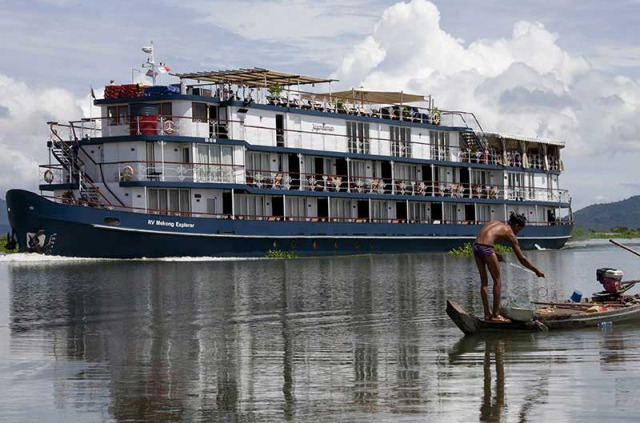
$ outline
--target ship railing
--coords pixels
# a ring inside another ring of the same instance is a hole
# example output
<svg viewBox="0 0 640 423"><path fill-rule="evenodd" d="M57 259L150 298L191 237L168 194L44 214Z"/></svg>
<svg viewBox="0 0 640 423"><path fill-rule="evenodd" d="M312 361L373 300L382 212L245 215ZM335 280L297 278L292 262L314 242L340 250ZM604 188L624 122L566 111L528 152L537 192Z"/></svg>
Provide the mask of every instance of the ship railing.
<svg viewBox="0 0 640 423"><path fill-rule="evenodd" d="M40 165L38 169L39 175L39 179L49 184L59 184L72 183L72 177L71 172L67 171L60 163L55 165Z"/></svg>
<svg viewBox="0 0 640 423"><path fill-rule="evenodd" d="M536 201L564 203L570 203L571 199L568 190L561 189L557 189L522 187L506 187L505 190L507 200L518 201Z"/></svg>
<svg viewBox="0 0 640 423"><path fill-rule="evenodd" d="M168 161L123 161L121 162L107 162L102 164L106 178L122 182L137 181L187 182L208 183L245 183L242 165L207 163L192 163Z"/></svg>
<svg viewBox="0 0 640 423"><path fill-rule="evenodd" d="M347 175L276 171L255 169L246 169L246 184L259 189L271 189L328 192L343 192L365 194L417 196L424 196L460 198L499 199L526 201L538 201L568 203L568 191L564 190L540 188L507 188L494 184L480 184L445 181L432 181Z"/></svg>
<svg viewBox="0 0 640 423"><path fill-rule="evenodd" d="M533 168L559 170L559 158L548 154L546 164L543 158L530 160L528 166L524 166L519 153L514 151L503 153L491 148L477 150L455 145L443 146L438 143L415 141L400 141L371 136L362 138L336 133L322 126L316 130L280 129L268 126L245 124L244 120L224 120L179 116L158 116L155 121L144 117L101 118L85 119L68 128L81 138L128 136L138 135L178 136L218 139L243 139L252 144L306 148L314 147L324 151L334 151L361 154L383 155L393 157L418 158L428 160L461 162Z"/></svg>
<svg viewBox="0 0 640 423"><path fill-rule="evenodd" d="M91 208L96 208L114 211L141 214L147 214L153 216L180 217L209 218L213 219L282 222L339 223L353 223L357 224L370 223L397 224L454 224L458 225L483 224L487 221L475 220L437 219L426 216L420 216L400 218L343 216L328 216L320 217L316 216L282 215L269 215L238 213L234 214L224 213L198 212L187 210L176 210L123 206L91 201L84 198L76 198L70 192L62 196L41 196L55 203ZM528 226L572 225L573 221L527 221ZM117 226L121 224L118 218L106 216L105 224Z"/></svg>

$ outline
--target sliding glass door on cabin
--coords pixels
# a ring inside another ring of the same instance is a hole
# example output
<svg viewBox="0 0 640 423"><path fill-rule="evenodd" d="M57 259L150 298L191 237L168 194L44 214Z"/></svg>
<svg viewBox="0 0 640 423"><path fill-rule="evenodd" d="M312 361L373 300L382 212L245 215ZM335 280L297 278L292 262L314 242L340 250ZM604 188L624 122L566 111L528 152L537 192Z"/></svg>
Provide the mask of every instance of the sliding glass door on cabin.
<svg viewBox="0 0 640 423"><path fill-rule="evenodd" d="M216 145L208 145L198 145L198 153L197 162L195 165L197 178L198 182L213 182L234 183L233 158L233 147Z"/></svg>

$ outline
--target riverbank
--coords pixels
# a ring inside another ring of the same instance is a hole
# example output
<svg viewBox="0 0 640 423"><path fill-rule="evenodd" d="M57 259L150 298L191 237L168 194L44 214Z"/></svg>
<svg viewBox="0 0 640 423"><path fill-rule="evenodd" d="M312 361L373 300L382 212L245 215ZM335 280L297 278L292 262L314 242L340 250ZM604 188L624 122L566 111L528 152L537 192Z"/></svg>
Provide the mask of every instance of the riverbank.
<svg viewBox="0 0 640 423"><path fill-rule="evenodd" d="M614 228L609 231L597 231L585 228L575 227L572 231L572 241L577 241L593 239L608 239L612 238L623 239L629 239L640 238L640 229L618 228Z"/></svg>

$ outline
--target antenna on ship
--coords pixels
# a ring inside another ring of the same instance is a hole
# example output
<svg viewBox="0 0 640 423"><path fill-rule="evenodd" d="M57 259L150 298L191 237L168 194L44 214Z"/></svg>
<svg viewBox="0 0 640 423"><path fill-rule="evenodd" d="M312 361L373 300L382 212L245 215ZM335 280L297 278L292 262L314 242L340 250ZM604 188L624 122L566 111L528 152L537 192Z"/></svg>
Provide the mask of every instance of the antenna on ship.
<svg viewBox="0 0 640 423"><path fill-rule="evenodd" d="M142 65L143 68L149 67L151 71L151 75L154 87L156 84L156 65L154 57L154 48L153 41L151 41L149 46L142 47L143 52L149 55L145 64L144 62Z"/></svg>

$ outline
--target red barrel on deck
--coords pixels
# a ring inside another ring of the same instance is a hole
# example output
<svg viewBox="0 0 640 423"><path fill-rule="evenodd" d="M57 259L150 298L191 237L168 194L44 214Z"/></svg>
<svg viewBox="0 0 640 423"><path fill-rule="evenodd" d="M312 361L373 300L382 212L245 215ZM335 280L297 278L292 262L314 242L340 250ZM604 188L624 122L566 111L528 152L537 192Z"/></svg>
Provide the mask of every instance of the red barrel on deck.
<svg viewBox="0 0 640 423"><path fill-rule="evenodd" d="M158 105L149 103L129 103L130 129L130 135L158 135Z"/></svg>

